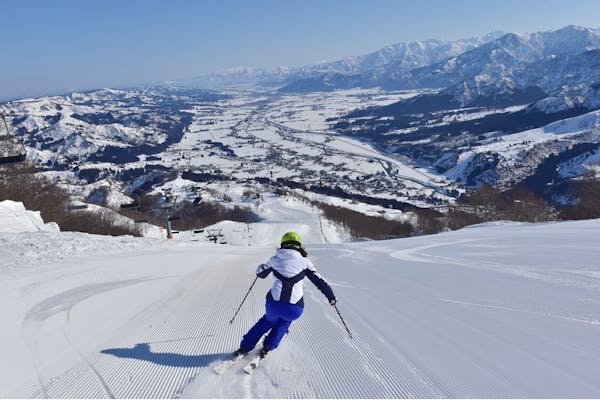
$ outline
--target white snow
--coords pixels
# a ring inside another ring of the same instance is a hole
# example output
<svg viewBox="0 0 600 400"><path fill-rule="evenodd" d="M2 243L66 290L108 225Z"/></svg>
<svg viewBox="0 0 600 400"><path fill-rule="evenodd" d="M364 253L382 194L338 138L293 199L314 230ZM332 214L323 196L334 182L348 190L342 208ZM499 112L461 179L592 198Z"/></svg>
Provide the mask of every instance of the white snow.
<svg viewBox="0 0 600 400"><path fill-rule="evenodd" d="M1 397L100 398L451 398L599 398L600 392L600 250L597 241L600 231L600 220L540 224L494 223L442 234L379 242L323 243L317 215L295 203L274 199L263 202L265 221L250 226L254 233L249 237L233 228L228 245L178 240L103 236L29 229L27 220L17 223L16 216L37 215L12 202L0 202L0 316ZM302 231L312 261L331 284L339 301L338 306L354 337L350 338L333 308L310 282L305 283L305 313L252 377L241 372L242 362L219 377L211 368L236 348L242 335L262 313L270 279L259 280L233 323L229 322L253 280L255 267L272 255L280 235L288 227Z"/></svg>
<svg viewBox="0 0 600 400"><path fill-rule="evenodd" d="M54 223L45 224L41 217L39 212L29 211L25 209L23 203L11 201L12 200L5 200L0 202L0 232L25 232L48 231L59 230L58 225Z"/></svg>

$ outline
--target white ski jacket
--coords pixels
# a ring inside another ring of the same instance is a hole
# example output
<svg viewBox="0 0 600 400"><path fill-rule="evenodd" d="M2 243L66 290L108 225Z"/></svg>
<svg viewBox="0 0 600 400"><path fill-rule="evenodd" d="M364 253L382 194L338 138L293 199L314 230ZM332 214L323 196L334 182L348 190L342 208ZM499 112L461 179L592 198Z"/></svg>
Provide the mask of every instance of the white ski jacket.
<svg viewBox="0 0 600 400"><path fill-rule="evenodd" d="M330 286L316 270L309 258L303 257L296 249L280 248L270 260L264 264L259 265L256 271L257 276L261 278L266 278L272 271L274 278L274 283L271 289L267 295L270 299L304 306L303 297L303 287L302 282L304 277L308 277L327 298L330 301L336 299Z"/></svg>

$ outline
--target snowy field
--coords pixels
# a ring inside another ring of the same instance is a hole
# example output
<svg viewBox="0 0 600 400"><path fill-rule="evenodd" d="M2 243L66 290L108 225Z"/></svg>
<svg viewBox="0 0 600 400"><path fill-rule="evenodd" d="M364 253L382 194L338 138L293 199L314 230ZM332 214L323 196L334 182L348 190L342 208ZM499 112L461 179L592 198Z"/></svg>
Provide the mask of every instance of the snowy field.
<svg viewBox="0 0 600 400"><path fill-rule="evenodd" d="M164 92L150 92L143 94L133 91L103 89L91 92L16 101L1 105L2 112L13 117L13 131L37 132L37 141L54 144L38 148L28 148L28 157L40 165L53 165L47 175L60 182L78 199L83 201L99 189L108 190L111 204L130 203L134 200L123 197L157 176L149 173L141 175L140 169L154 170L167 168L180 174L190 171L205 177L190 177L187 189L175 195L190 195L192 186L201 186L208 179L223 181L230 179L245 182L259 178L264 182L279 180L330 188L340 188L348 193L365 195L375 198L403 201L419 206L451 202L455 200L454 183L431 168L417 165L406 157L331 131L331 126L336 119L359 108L388 105L418 95L420 91L385 91L377 89L356 89L306 94L281 94L272 89L249 89L237 88L219 93L227 95L218 100L193 99L175 94L166 101ZM164 129L184 117L180 113L186 111L186 124L181 137L174 138L175 127L169 136ZM119 160L106 157L114 147L138 156ZM147 150L135 148L146 146L162 148L147 154L136 154ZM156 106L164 101L174 108Z"/></svg>
<svg viewBox="0 0 600 400"><path fill-rule="evenodd" d="M600 220L538 224L497 223L477 226L450 233L381 242L325 243L325 236L335 236L334 229L322 233L319 219L292 203L275 202L265 204L265 221L253 228L256 233L232 246L189 241L123 237L115 238L73 233L61 233L13 203L0 202L0 315L4 323L0 335L0 397L103 398L439 398L596 398L600 397L600 247ZM350 339L335 312L310 282L305 282L305 313L252 377L242 372L242 362L219 377L211 368L235 350L243 333L261 316L270 278L258 282L233 324L228 323L252 281L256 265L270 257L287 222L307 239L309 256L332 285L339 301L339 308L354 336ZM243 234L232 228L229 234Z"/></svg>

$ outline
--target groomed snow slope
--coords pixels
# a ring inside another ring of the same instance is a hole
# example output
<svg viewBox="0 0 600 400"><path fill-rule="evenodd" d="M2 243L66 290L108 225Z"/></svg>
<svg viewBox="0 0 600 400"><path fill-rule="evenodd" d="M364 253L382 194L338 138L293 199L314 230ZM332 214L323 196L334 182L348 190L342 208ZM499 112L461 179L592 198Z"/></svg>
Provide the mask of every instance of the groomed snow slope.
<svg viewBox="0 0 600 400"><path fill-rule="evenodd" d="M242 335L261 314L270 279L259 281L233 324L228 323L253 279L255 266L269 257L277 243L267 246L235 246L152 239L110 238L81 234L53 232L0 233L0 316L4 324L0 334L0 397L139 398L173 397L296 398L519 397L600 397L600 251L596 241L600 233L600 220L545 224L491 224L438 235L380 242L309 245L310 257L335 290L340 309L355 338L349 339L335 312L316 289L307 281L305 314L292 327L289 334L252 377L244 374L238 365L219 378L210 368L236 348Z"/></svg>

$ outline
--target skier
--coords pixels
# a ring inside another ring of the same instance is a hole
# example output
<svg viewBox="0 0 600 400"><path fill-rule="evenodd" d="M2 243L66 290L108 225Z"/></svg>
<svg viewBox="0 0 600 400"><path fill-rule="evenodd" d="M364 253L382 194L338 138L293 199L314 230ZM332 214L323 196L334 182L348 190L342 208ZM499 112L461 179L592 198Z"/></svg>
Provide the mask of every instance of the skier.
<svg viewBox="0 0 600 400"><path fill-rule="evenodd" d="M331 287L317 272L311 261L307 258L307 254L301 243L301 238L299 234L294 232L286 232L281 239L281 246L267 263L259 265L256 271L257 276L264 280L272 271L274 279L274 283L266 297L266 312L244 336L240 344L240 348L233 355L240 356L252 350L263 335L270 331L264 341L262 350L260 352L260 358L264 358L270 350L276 349L292 322L301 316L304 307L302 281L305 276L326 296L331 306L336 305L336 299Z"/></svg>

